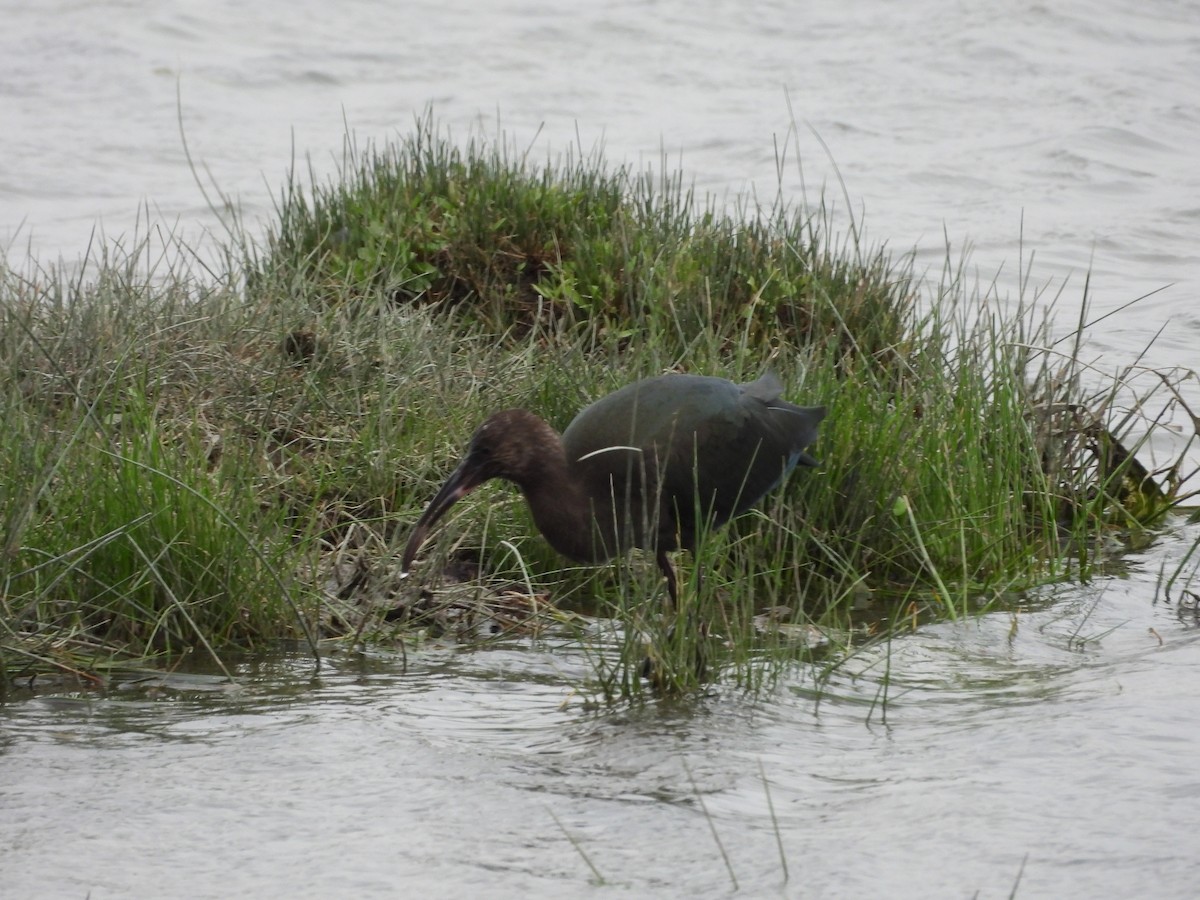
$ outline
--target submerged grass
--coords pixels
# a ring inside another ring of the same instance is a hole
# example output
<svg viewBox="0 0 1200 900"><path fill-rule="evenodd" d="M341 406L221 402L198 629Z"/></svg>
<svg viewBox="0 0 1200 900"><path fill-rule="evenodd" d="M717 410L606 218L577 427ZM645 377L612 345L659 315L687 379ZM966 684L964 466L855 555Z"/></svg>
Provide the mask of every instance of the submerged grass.
<svg viewBox="0 0 1200 900"><path fill-rule="evenodd" d="M0 665L8 679L49 670L96 673L122 660L297 639L310 643L416 638L432 629L458 629L482 608L494 628L530 627L552 609L590 616L598 691L609 698L693 691L717 676L758 691L798 656L821 652L834 662L864 630L890 628L912 616L962 616L1051 579L1086 578L1184 499L1184 474L1147 472L1134 455L1159 426L1148 410L1183 401L1170 388L1129 397L1129 372L1101 378L1082 360L1082 327L1065 347L1033 304L1001 302L950 264L933 277L833 233L825 211L743 205L729 211L686 190L681 177L607 168L599 154L574 153L537 165L504 141L455 144L425 117L402 142L348 153L333 182L288 180L265 241L237 240L217 264L201 262L171 238L101 252L78 271L0 268L0 437L8 464L0 475ZM598 569L569 567L542 542L514 489L490 486L453 511L409 582L397 573L398 548L481 419L502 406L527 406L561 430L585 404L638 377L674 370L752 379L770 366L786 382L789 400L831 407L815 451L823 466L797 477L727 529L707 536L680 572L687 602L664 617L657 570L638 556ZM509 583L504 602L479 600L484 586ZM571 627L572 615L552 613L555 628ZM422 587L460 580L458 591Z"/></svg>

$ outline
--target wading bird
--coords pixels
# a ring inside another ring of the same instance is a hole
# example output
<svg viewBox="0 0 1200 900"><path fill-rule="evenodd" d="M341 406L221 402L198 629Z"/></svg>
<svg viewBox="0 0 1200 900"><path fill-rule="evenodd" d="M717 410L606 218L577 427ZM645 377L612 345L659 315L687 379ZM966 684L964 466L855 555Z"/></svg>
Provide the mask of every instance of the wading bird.
<svg viewBox="0 0 1200 900"><path fill-rule="evenodd" d="M818 465L804 450L816 440L825 407L799 407L781 399L782 385L770 372L753 382L741 386L723 378L691 375L665 375L638 381L600 399L579 413L560 437L543 419L521 408L494 413L475 431L464 457L418 520L403 554L402 571L407 573L427 533L455 502L486 481L497 477L515 483L524 495L539 530L554 549L575 562L599 564L634 547L654 551L673 605L678 603L678 585L668 552L694 548L699 530L718 527L756 503L798 465Z"/></svg>

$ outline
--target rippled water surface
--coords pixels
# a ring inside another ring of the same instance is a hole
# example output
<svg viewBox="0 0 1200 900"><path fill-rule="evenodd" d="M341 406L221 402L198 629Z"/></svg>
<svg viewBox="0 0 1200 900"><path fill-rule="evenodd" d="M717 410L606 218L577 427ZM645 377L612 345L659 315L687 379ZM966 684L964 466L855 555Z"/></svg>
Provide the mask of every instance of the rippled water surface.
<svg viewBox="0 0 1200 900"><path fill-rule="evenodd" d="M759 703L723 689L696 705L594 711L577 691L588 668L572 648L516 643L477 653L434 653L404 672L397 659L333 659L318 678L304 660L278 660L239 669L236 685L206 675L127 685L106 695L45 692L0 706L0 895L18 897L557 897L618 891L633 896L966 897L1032 897L1194 897L1200 871L1192 840L1200 823L1198 635L1194 611L1155 601L1159 569L1175 567L1194 534L1179 534L1132 560L1128 575L1053 593L1036 609L923 628L853 662L820 690L803 670ZM180 142L177 97L193 158L250 220L266 219L293 155L330 172L348 123L362 142L403 134L428 102L457 135L503 129L542 153L603 143L612 162L680 167L704 191L773 197L779 182L793 203L828 201L865 219L869 237L938 270L948 241L975 247L972 266L1011 293L1023 260L1073 307L1089 267L1096 316L1158 291L1094 329L1088 351L1107 372L1132 362L1163 326L1146 362L1195 368L1200 337L1200 15L1186 2L985 5L941 2L691 3L386 2L0 3L0 242L11 262L79 258L97 224L109 240L133 234L138 208L193 241L220 226L195 185Z"/></svg>
<svg viewBox="0 0 1200 900"><path fill-rule="evenodd" d="M1195 611L1147 601L1166 546L1134 561L1131 574L1083 588L1062 588L1037 609L927 627L863 655L821 688L800 671L770 697L755 703L726 688L695 704L623 710L592 710L577 691L586 665L571 648L516 643L471 653L435 652L403 672L398 658L334 658L318 678L304 659L241 668L235 686L215 677L170 677L96 696L47 693L0 707L0 868L11 897L415 896L559 897L620 890L635 896L742 896L876 897L1007 897L1019 878L1019 897L1192 897L1200 871L1192 846L1200 788L1194 755L1200 697L1193 687L1198 650Z"/></svg>

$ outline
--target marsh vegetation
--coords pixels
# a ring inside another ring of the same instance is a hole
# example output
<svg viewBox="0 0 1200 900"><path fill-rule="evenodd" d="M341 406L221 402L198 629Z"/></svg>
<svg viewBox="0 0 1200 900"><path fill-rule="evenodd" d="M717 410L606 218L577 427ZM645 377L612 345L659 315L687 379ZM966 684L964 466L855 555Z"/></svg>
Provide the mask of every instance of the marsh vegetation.
<svg viewBox="0 0 1200 900"><path fill-rule="evenodd" d="M611 698L640 694L645 658L656 659L656 689L689 692L707 677L759 688L794 660L816 654L832 666L862 644L927 617L959 617L999 604L1019 605L1027 589L1056 580L1086 580L1150 538L1189 495L1188 474L1176 460L1151 471L1138 455L1179 399L1171 373L1102 372L1085 360L1087 298L998 297L950 256L938 272L917 271L914 259L863 244L854 222L839 234L825 197L803 206L743 198L731 207L688 189L683 173L612 167L597 153L534 160L504 139L454 142L426 116L403 141L363 150L348 144L340 177L328 183L291 173L265 236L236 225L216 263L167 238L96 248L77 271L8 259L0 270L0 443L0 663L7 681L52 672L97 682L119 668L298 640L316 655L378 641L414 650L437 635L469 644L515 630L563 635L592 647L596 691ZM581 569L544 545L515 489L489 486L455 508L409 580L400 578L399 556L409 529L459 456L475 426L498 407L526 406L561 430L581 407L637 378L676 370L750 381L769 368L783 380L789 401L831 408L813 452L821 462L723 530L707 535L680 573L687 602L666 618L652 556ZM1053 314L1075 316L1067 335L1051 326Z"/></svg>

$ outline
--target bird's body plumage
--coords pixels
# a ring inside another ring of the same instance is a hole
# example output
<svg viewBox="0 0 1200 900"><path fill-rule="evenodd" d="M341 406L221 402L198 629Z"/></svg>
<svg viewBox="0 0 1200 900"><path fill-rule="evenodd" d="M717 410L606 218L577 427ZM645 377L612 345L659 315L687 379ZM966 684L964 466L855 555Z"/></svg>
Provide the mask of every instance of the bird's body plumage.
<svg viewBox="0 0 1200 900"><path fill-rule="evenodd" d="M674 576L665 553L678 549L692 549L700 529L718 527L753 506L798 464L816 465L804 450L815 441L824 407L801 408L781 399L782 385L771 373L743 386L721 378L690 375L665 375L638 381L606 396L581 411L559 437L543 420L524 410L508 410L492 415L475 433L466 456L421 517L407 546L402 567L407 570L426 532L456 500L489 478L499 477L515 482L526 496L538 528L556 550L577 562L600 563L633 547L655 550L674 596Z"/></svg>
<svg viewBox="0 0 1200 900"><path fill-rule="evenodd" d="M793 468L816 437L817 413L780 401L782 386L770 374L748 385L738 385L721 378L685 375L667 375L636 382L594 403L577 416L562 435L567 464L591 500L599 541L596 562L635 546L662 550L692 549L698 527L718 527L755 504Z"/></svg>

